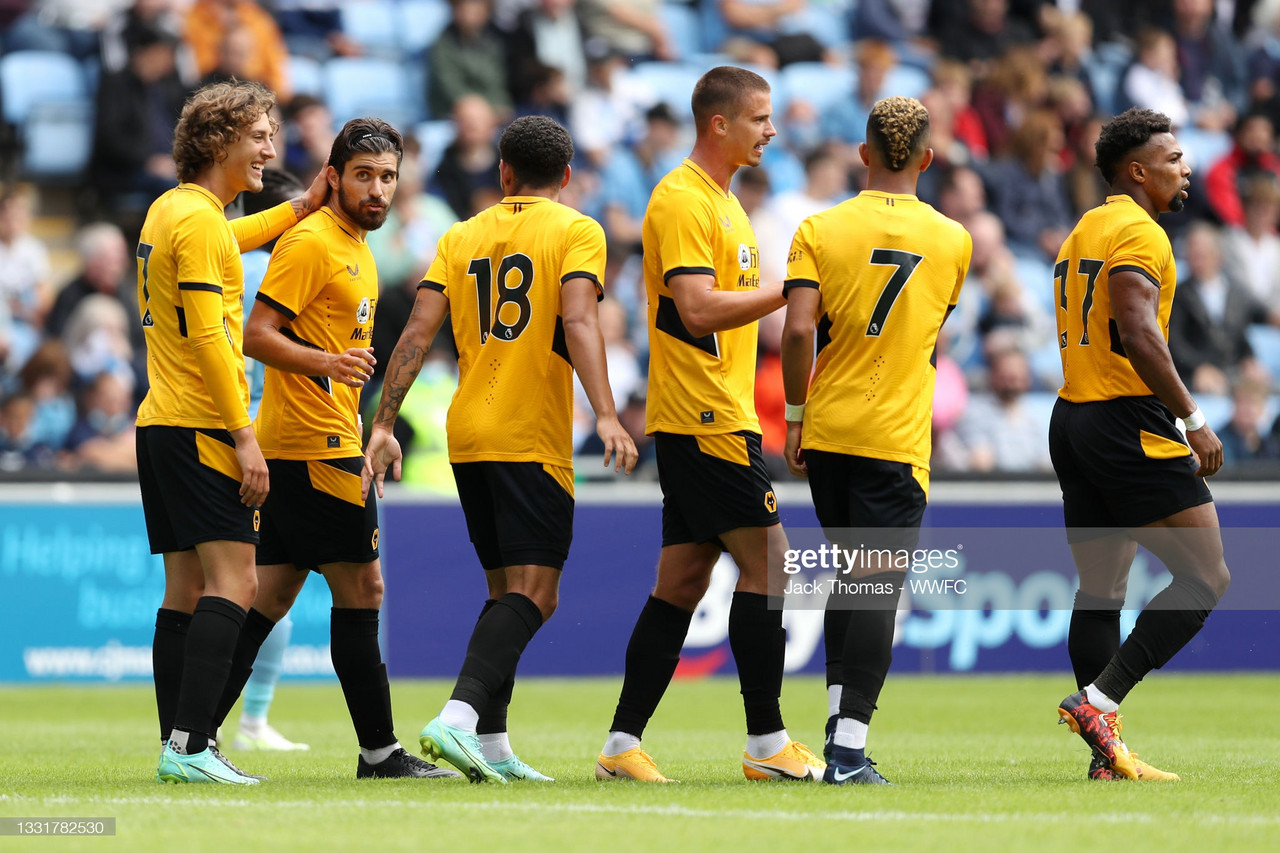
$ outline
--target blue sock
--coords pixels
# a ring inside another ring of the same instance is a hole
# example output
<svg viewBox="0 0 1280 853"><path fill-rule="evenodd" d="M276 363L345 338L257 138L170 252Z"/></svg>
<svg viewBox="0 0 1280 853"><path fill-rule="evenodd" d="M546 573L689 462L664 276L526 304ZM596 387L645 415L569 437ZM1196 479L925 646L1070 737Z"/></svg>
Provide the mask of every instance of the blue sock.
<svg viewBox="0 0 1280 853"><path fill-rule="evenodd" d="M260 649L253 666L253 671L244 689L242 715L265 721L272 702L276 685L283 671L283 657L288 645L293 625L290 617L286 614L276 625Z"/></svg>

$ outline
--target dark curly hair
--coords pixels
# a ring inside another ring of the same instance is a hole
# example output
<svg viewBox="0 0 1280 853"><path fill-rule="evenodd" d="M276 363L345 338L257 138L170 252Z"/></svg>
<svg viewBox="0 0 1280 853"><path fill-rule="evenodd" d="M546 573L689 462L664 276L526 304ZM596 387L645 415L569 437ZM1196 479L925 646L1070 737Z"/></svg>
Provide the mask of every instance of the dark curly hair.
<svg viewBox="0 0 1280 853"><path fill-rule="evenodd" d="M402 160L404 144L401 134L391 125L382 119L370 117L349 120L337 135L332 145L328 163L333 166L339 175L343 174L347 162L357 153L395 153L398 165Z"/></svg>
<svg viewBox="0 0 1280 853"><path fill-rule="evenodd" d="M276 96L260 83L233 81L209 84L195 92L185 103L175 130L173 153L178 179L183 182L191 182L214 164L226 158L228 148L264 114L269 116L273 135L279 128L279 122L269 114L276 103Z"/></svg>
<svg viewBox="0 0 1280 853"><path fill-rule="evenodd" d="M696 83L691 98L691 105L697 131L704 132L715 115L719 114L731 119L737 117L743 109L746 98L755 91L770 93L770 85L764 78L750 70L733 66L718 66L707 71Z"/></svg>
<svg viewBox="0 0 1280 853"><path fill-rule="evenodd" d="M569 134L559 123L549 117L533 115L516 118L502 133L499 143L500 157L514 170L517 185L529 188L558 187L568 165L574 157L574 146Z"/></svg>
<svg viewBox="0 0 1280 853"><path fill-rule="evenodd" d="M928 111L918 99L899 96L892 96L874 103L867 122L866 133L867 144L877 152L887 168L894 172L901 172L913 156L928 146L930 124Z"/></svg>
<svg viewBox="0 0 1280 853"><path fill-rule="evenodd" d="M1108 186L1116 180L1123 161L1132 151L1146 144L1154 135L1171 132L1171 121L1169 117L1151 109L1134 107L1115 117L1103 126L1098 140L1095 145L1096 164Z"/></svg>

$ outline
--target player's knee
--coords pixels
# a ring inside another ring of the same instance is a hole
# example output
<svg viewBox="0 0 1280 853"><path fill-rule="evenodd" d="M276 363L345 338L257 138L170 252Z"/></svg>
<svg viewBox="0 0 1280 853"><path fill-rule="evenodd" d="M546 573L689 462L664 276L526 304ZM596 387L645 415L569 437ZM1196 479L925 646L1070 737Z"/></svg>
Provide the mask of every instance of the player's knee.
<svg viewBox="0 0 1280 853"><path fill-rule="evenodd" d="M1217 564L1209 569L1201 579L1213 590L1220 599L1225 594L1230 585L1230 573L1224 560L1219 560Z"/></svg>
<svg viewBox="0 0 1280 853"><path fill-rule="evenodd" d="M368 609L380 609L384 594L384 581L379 570L370 570L362 573L357 585L356 595L359 600L359 606Z"/></svg>
<svg viewBox="0 0 1280 853"><path fill-rule="evenodd" d="M540 611L544 623L550 619L558 607L558 592L554 591L546 591L533 595L531 598Z"/></svg>

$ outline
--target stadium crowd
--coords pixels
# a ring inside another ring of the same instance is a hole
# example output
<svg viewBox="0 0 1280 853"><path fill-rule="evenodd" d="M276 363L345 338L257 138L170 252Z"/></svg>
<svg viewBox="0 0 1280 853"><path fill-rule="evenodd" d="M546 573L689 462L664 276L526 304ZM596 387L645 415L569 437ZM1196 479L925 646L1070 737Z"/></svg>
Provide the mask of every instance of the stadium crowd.
<svg viewBox="0 0 1280 853"><path fill-rule="evenodd" d="M1057 310L1053 258L1078 216L1104 199L1105 188L1093 165L1093 145L1104 119L1133 105L1167 113L1195 171L1187 213L1160 221L1171 232L1181 280L1168 331L1178 370L1223 440L1228 468L1248 471L1280 458L1280 148L1280 0L934 0L245 0L0 0L0 94L8 127L0 208L0 471L133 471L134 415L147 387L133 248L149 202L175 183L171 129L186 96L204 81L235 78L265 82L284 104L280 166L308 183L323 164L337 127L354 115L381 115L404 132L406 147L396 205L385 227L368 235L382 280L374 351L390 355L443 231L499 199L497 136L512 117L544 113L569 126L575 142L574 178L560 198L604 225L609 255L600 314L616 406L653 477L652 446L643 433L647 354L640 254L640 223L652 189L690 147L692 81L714 64L743 64L769 79L778 133L759 168L741 170L734 188L758 236L763 280L782 280L792 235L803 219L859 191L866 177L857 153L871 104L892 93L919 97L930 111L935 162L919 183L920 196L970 231L974 247L969 281L938 345L933 466L939 472L1049 472L1047 423L1061 375L1052 311ZM40 88L28 62L50 55L73 59L84 80L86 161L60 170L33 167L46 140L15 106ZM457 368L438 346L403 412L407 481L450 488L442 426ZM785 479L780 313L761 322L756 395L772 474ZM58 194L74 199L76 270L67 282L56 280L46 243L32 220ZM575 432L579 452L597 452L591 410L582 391ZM377 407L377 378L366 388L365 411Z"/></svg>

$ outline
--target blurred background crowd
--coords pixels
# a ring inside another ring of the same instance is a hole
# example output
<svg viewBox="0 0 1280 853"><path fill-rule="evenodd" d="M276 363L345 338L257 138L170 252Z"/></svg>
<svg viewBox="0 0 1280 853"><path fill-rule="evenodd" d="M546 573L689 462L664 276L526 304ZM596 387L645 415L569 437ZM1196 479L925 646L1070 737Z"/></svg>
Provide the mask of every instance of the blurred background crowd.
<svg viewBox="0 0 1280 853"><path fill-rule="evenodd" d="M968 228L975 242L969 280L939 344L933 461L935 472L1008 477L1048 473L1047 421L1061 376L1054 326L1053 259L1079 214L1103 201L1106 190L1093 166L1093 144L1103 121L1134 104L1168 113L1195 174L1186 212L1160 220L1173 240L1181 281L1170 324L1170 344L1179 371L1225 444L1228 474L1280 475L1280 232L1280 152L1280 0L547 0L0 0L0 476L106 475L134 470L133 415L147 387L133 245L149 203L176 182L170 150L173 124L187 94L207 80L259 79L279 94L283 127L273 164L308 182L323 163L337 127L358 115L380 115L404 131L408 144L392 216L370 239L382 282L374 348L385 365L443 230L499 199L496 139L507 120L530 113L551 115L571 129L577 148L573 180L560 199L601 221L609 241L608 295L600 308L616 405L642 448L641 472L653 474L652 449L642 435L647 360L639 229L651 188L689 151L693 133L689 96L706 68L727 63L749 66L770 80L777 133L760 168L740 170L734 189L755 226L765 281L783 279L790 238L802 219L859 191L865 176L857 152L871 104L890 93L918 96L930 110L935 162L920 184L921 197ZM448 341L441 341L402 410L407 479L429 488L451 489L442 428L456 373ZM779 477L785 477L779 313L761 322L757 393L766 450ZM594 424L584 398L574 425L580 454L594 453ZM377 380L365 400L376 406Z"/></svg>

